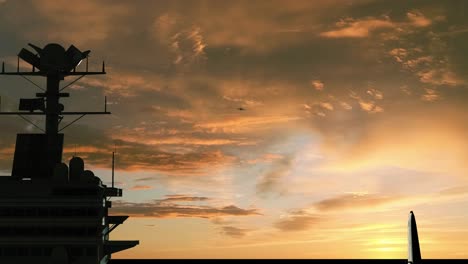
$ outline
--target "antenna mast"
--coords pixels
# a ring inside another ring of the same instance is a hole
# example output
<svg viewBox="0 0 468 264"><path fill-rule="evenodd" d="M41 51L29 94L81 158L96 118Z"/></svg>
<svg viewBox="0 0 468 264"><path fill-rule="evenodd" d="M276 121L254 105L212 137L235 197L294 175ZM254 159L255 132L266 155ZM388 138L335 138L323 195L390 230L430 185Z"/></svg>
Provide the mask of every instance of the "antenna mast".
<svg viewBox="0 0 468 264"><path fill-rule="evenodd" d="M115 157L115 152L116 151L112 152L112 188L114 188L114 173Z"/></svg>
<svg viewBox="0 0 468 264"><path fill-rule="evenodd" d="M62 93L61 91L70 85L68 85L60 89L60 83L66 76L79 76L76 80L70 83L70 84L87 75L95 75L106 74L103 62L103 70L99 72L89 72L86 66L86 71L76 71L76 68L81 61L88 58L90 51L81 52L79 49L72 45L66 50L59 44L51 43L42 48L29 44L37 53L36 54L24 48L18 53L17 72L6 72L3 62L0 75L18 75L27 78L24 76L41 76L47 78L47 86L44 93L36 93L37 98L29 99L20 99L19 110L25 112L0 112L0 115L18 115L24 119L26 115L46 115L45 127L45 131L47 155L47 168L51 175L56 164L61 163L63 142L63 134L59 134L59 132L83 117L90 114L110 114L105 107L105 112L64 112L64 105L59 102L60 98L65 97L69 97L69 93ZM80 116L60 129L59 128L60 122L65 115L77 115ZM20 71L19 64L20 59L32 65L32 71L24 72Z"/></svg>

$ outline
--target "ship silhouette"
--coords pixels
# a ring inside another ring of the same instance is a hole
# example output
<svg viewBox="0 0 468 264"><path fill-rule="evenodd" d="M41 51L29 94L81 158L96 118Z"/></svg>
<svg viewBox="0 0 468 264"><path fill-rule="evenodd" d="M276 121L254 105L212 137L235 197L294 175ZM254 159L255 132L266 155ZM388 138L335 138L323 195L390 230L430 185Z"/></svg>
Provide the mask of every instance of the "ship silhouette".
<svg viewBox="0 0 468 264"><path fill-rule="evenodd" d="M122 189L114 187L113 169L112 171L112 187L106 186L92 171L86 170L84 160L75 156L67 164L62 161L64 135L61 131L85 115L96 114L110 114L105 106L103 112L64 112L64 105L59 102L60 98L70 95L61 91L82 77L89 75L106 74L104 61L100 72L88 71L88 56L90 51L82 52L72 44L66 51L60 44L50 43L43 48L29 44L37 54L23 48L18 55L18 66L16 71L7 72L3 63L0 75L34 76L41 76L47 78L47 86L43 93L37 93L34 99L20 99L19 112L0 112L0 115L18 115L29 121L25 116L32 115L42 115L46 116L44 133L37 134L25 133L17 135L11 176L0 177L0 263L12 263L16 264L29 263L66 264L108 263L111 258L111 254L138 245L140 241L109 241L109 233L126 220L129 216L108 216L108 210L112 204L110 197L122 197ZM65 115L74 115L79 117L66 126L59 128L60 123ZM20 71L19 62L20 58L32 66L32 71ZM68 85L60 89L60 83L66 76L78 76ZM75 69L84 59L86 63L86 70L80 72Z"/></svg>

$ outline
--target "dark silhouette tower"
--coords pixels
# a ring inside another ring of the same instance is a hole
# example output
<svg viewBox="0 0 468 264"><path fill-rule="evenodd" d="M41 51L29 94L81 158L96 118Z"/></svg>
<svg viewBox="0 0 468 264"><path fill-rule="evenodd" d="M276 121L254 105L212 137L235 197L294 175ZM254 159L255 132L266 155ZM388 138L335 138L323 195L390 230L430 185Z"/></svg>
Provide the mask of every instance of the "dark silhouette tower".
<svg viewBox="0 0 468 264"><path fill-rule="evenodd" d="M408 263L411 264L420 264L421 262L421 257L419 241L416 222L415 217L413 211L411 211L409 216L408 223Z"/></svg>
<svg viewBox="0 0 468 264"><path fill-rule="evenodd" d="M26 76L41 76L47 78L47 86L43 93L37 93L34 99L20 99L19 112L0 112L0 115L17 115L30 122L24 115L45 115L45 129L43 134L17 134L12 172L12 176L0 177L0 263L77 263L91 263L102 264L107 263L113 253L136 246L140 241L109 241L109 233L126 220L129 216L108 216L108 210L111 206L110 197L122 197L122 190L118 188L108 187L90 170L86 170L84 161L78 157L73 157L69 162L69 168L62 160L64 136L61 131L87 114L110 114L105 107L104 112L64 112L64 106L59 99L70 95L61 91L86 75L105 74L105 65L103 61L102 71L94 72L88 70L88 51L82 52L72 45L66 51L61 45L52 43L42 48L29 44L37 54L23 48L18 55L18 66L16 72L6 72L4 62L0 75L19 75L31 82ZM58 127L65 115L78 115L79 117L61 128ZM20 58L32 66L32 71L24 72L20 71L19 62ZM65 87L60 88L60 83L66 76L79 76ZM86 71L76 71L76 67L86 59Z"/></svg>

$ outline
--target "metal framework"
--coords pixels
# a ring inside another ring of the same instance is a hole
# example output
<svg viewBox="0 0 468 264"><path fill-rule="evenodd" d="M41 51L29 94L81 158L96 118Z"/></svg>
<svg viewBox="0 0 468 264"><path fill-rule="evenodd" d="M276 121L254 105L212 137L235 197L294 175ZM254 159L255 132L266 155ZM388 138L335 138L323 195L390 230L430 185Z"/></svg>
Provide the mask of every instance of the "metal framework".
<svg viewBox="0 0 468 264"><path fill-rule="evenodd" d="M51 43L42 48L29 44L37 53L22 49L18 55L17 70L12 72L5 71L5 63L3 63L0 75L20 76L44 92L36 93L36 98L20 100L19 112L0 112L0 115L17 115L45 133L42 134L18 134L13 164L12 177L0 177L0 263L88 263L103 264L108 262L112 253L127 249L138 245L140 241L109 241L109 233L126 220L129 216L108 216L108 210L112 205L110 197L122 197L122 190L114 187L114 172L112 167L112 187L108 187L92 172L84 169L84 161L78 157L71 158L68 166L62 162L63 134L59 133L87 115L111 114L107 109L107 98L104 99L104 111L64 111L64 105L60 103L60 98L71 96L63 91L87 75L99 75L106 74L104 61L101 71L88 71L88 56L90 51L82 52L72 45L66 50L58 44ZM45 116L45 130L24 116L38 116ZM47 84L45 89L25 76L40 76L46 78ZM31 72L20 71L19 62L20 58L33 66ZM67 115L78 116L72 121L60 128L61 120ZM70 75L78 77L60 89L60 82ZM86 71L77 71L76 67L82 60L86 60ZM114 153L112 153L112 163L114 163Z"/></svg>

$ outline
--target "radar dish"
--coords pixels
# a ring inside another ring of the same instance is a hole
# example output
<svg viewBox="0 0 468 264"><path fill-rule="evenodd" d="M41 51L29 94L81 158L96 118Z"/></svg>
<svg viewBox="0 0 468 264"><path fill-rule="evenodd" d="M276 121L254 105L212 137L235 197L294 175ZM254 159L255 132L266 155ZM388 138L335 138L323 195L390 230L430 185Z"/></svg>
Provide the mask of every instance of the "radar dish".
<svg viewBox="0 0 468 264"><path fill-rule="evenodd" d="M53 43L46 45L42 51L40 59L40 66L41 70L43 70L47 72L54 71L59 71L65 68L66 63L65 50L61 45Z"/></svg>

